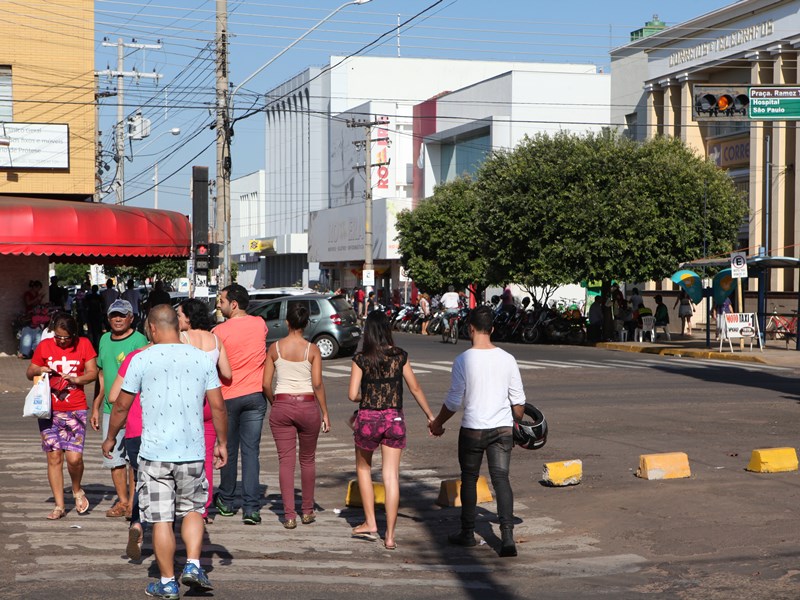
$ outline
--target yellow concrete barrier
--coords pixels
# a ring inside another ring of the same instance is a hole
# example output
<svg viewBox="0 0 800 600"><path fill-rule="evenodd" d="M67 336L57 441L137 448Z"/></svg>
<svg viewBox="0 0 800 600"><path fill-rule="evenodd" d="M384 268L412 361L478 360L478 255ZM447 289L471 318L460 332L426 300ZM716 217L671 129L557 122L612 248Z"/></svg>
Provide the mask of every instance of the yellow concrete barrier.
<svg viewBox="0 0 800 600"><path fill-rule="evenodd" d="M753 449L750 462L746 468L748 471L765 473L794 471L798 470L798 457L795 448L787 447L781 448Z"/></svg>
<svg viewBox="0 0 800 600"><path fill-rule="evenodd" d="M672 453L665 453L645 455L640 456L639 468L636 473L636 476L644 479L653 480L681 478L686 478L691 476L690 468L687 454L682 452L674 452Z"/></svg>
<svg viewBox="0 0 800 600"><path fill-rule="evenodd" d="M445 480L441 482L439 495L436 503L441 506L446 507L458 507L462 506L460 497L461 483L459 478L454 480ZM484 476L480 476L477 482L477 503L493 502L493 497L489 489L487 480Z"/></svg>
<svg viewBox="0 0 800 600"><path fill-rule="evenodd" d="M348 484L345 505L348 507L363 507L358 481L357 480L351 480ZM375 502L375 506L380 506L385 505L385 488L382 482L373 482L373 487Z"/></svg>
<svg viewBox="0 0 800 600"><path fill-rule="evenodd" d="M582 461L578 459L564 461L545 463L543 466L543 480L546 485L553 486L565 486L576 485L580 483L582 479Z"/></svg>

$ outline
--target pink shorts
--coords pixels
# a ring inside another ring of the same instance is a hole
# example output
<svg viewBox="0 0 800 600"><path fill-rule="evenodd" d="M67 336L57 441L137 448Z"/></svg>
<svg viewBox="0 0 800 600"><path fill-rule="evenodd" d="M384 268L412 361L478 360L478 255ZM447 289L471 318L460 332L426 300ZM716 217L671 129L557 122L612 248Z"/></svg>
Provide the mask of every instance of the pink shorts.
<svg viewBox="0 0 800 600"><path fill-rule="evenodd" d="M382 410L360 409L353 424L355 444L357 448L370 452L376 450L380 444L391 448L402 449L406 447L406 428L403 411L399 409L386 409Z"/></svg>
<svg viewBox="0 0 800 600"><path fill-rule="evenodd" d="M88 410L67 411L54 411L51 418L38 420L42 443L43 452L49 452L61 450L83 453Z"/></svg>

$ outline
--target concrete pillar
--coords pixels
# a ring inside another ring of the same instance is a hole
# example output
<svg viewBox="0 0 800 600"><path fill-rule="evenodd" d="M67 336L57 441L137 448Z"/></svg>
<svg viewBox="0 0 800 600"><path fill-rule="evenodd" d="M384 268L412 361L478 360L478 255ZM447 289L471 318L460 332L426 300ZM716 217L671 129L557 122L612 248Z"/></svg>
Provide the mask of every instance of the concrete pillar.
<svg viewBox="0 0 800 600"><path fill-rule="evenodd" d="M688 146L694 149L699 155L705 157L706 151L701 129L699 123L692 120L692 106L693 102L692 93L692 82L687 78L680 83L679 103L680 111L680 136L682 141Z"/></svg>
<svg viewBox="0 0 800 600"><path fill-rule="evenodd" d="M774 256L783 256L786 244L786 230L785 226L786 210L785 206L786 196L785 175L786 153L786 122L780 121L772 122L770 166L764 175L769 177L770 193L770 221L767 225L770 229L770 247L767 251ZM773 62L772 84L777 85L782 85L786 83L785 77L786 55L778 50ZM770 273L770 291L784 291L783 269L773 269Z"/></svg>
<svg viewBox="0 0 800 600"><path fill-rule="evenodd" d="M663 92L653 84L646 87L647 94L646 99L646 123L645 138L651 138L663 133Z"/></svg>
<svg viewBox="0 0 800 600"><path fill-rule="evenodd" d="M666 136L675 137L675 131L677 116L675 109L674 92L674 86L676 82L672 80L664 80L660 82L663 89L663 129L662 134Z"/></svg>

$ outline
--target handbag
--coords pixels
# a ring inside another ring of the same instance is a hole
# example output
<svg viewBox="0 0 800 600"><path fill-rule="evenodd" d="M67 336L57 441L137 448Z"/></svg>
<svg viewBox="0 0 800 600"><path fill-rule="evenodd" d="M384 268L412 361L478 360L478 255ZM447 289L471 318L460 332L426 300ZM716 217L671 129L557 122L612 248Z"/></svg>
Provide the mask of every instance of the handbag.
<svg viewBox="0 0 800 600"><path fill-rule="evenodd" d="M51 393L48 374L44 372L34 383L25 400L23 413L23 417L34 417L42 419L48 419L51 415Z"/></svg>

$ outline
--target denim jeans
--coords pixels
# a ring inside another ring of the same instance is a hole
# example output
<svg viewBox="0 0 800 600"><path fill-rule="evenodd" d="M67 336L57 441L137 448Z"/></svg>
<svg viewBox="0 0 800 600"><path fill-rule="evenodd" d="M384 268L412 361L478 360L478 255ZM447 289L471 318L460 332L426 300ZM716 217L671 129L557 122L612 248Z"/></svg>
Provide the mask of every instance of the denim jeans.
<svg viewBox="0 0 800 600"><path fill-rule="evenodd" d="M228 462L220 471L220 483L218 487L218 496L225 505L232 506L236 487L239 450L241 446L242 473L242 508L244 515L261 509L259 493L260 489L259 476L260 466L259 457L262 428L267 406L263 393L259 392L225 400L228 418L227 442Z"/></svg>
<svg viewBox="0 0 800 600"><path fill-rule="evenodd" d="M27 326L22 328L20 336L19 351L25 358L30 358L40 341L42 333L42 329Z"/></svg>
<svg viewBox="0 0 800 600"><path fill-rule="evenodd" d="M131 525L137 523L141 524L141 520L139 508L139 497L138 474L139 465L138 461L138 457L141 444L141 437L132 437L130 438L124 438L124 444L125 450L130 466L133 471L134 480L136 481L136 488L132 500L131 521Z"/></svg>
<svg viewBox="0 0 800 600"><path fill-rule="evenodd" d="M487 456L490 476L495 491L498 515L501 529L513 529L513 494L509 480L509 472L511 453L513 446L512 427L500 427L484 430L461 428L459 435L458 454L461 471L461 501L462 505L461 524L463 530L474 530L477 499L477 484L484 452Z"/></svg>

